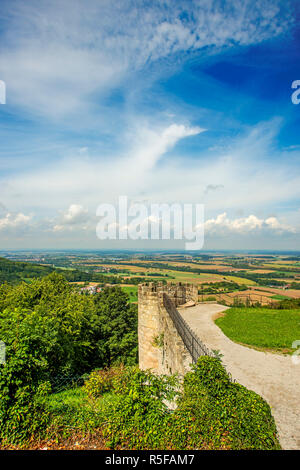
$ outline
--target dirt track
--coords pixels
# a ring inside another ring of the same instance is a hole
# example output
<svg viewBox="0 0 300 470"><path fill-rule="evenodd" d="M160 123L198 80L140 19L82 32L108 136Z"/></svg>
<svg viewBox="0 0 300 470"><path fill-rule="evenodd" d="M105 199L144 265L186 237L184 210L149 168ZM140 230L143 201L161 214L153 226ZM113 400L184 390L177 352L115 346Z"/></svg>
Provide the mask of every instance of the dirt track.
<svg viewBox="0 0 300 470"><path fill-rule="evenodd" d="M292 362L291 356L285 356L257 351L253 349L236 344L227 338L213 320L217 313L223 311L228 308L217 304L204 304L179 310L183 317L198 336L209 348L219 350L223 354L222 361L226 368L238 382L259 394L270 404L279 434L281 444L283 449L300 449L300 363L297 365Z"/></svg>

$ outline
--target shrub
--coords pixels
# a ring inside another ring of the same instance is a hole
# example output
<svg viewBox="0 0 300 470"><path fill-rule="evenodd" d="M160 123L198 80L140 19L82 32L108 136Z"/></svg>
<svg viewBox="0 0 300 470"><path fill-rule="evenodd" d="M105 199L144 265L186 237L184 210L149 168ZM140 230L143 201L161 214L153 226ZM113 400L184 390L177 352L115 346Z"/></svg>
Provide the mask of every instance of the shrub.
<svg viewBox="0 0 300 470"><path fill-rule="evenodd" d="M228 405L232 411L231 424L232 422L231 436L233 448L241 449L280 449L280 445L277 438L277 433L274 419L271 413L270 407L266 401L256 393L237 383L231 384L230 391L228 395Z"/></svg>
<svg viewBox="0 0 300 470"><path fill-rule="evenodd" d="M83 296L75 293L62 276L54 273L40 280L34 280L30 284L22 283L14 287L5 285L0 288L0 339L5 343L6 349L7 363L0 366L0 429L1 437L14 442L22 442L34 432L42 429L48 418L42 398L46 393L46 383L51 383L53 390L58 382L67 383L67 378L77 377L97 367L104 367L118 362L135 363L137 354L137 307L128 305L128 297L120 288L108 289L94 296ZM106 372L98 383L99 394L109 386L111 372ZM93 390L93 383L92 377L90 386Z"/></svg>
<svg viewBox="0 0 300 470"><path fill-rule="evenodd" d="M185 384L188 384L191 377L196 377L198 381L206 390L210 395L216 397L223 393L228 387L230 383L229 377L221 362L218 358L215 358L207 356L202 356L198 361L196 366L193 365L192 372L188 372L185 376Z"/></svg>
<svg viewBox="0 0 300 470"><path fill-rule="evenodd" d="M119 389L125 379L124 375L127 376L125 367L122 365L118 367L112 367L108 369L97 369L92 372L89 376L84 385L84 389L90 398L97 398L107 392L111 391L115 389Z"/></svg>
<svg viewBox="0 0 300 470"><path fill-rule="evenodd" d="M137 368L131 369L127 376L127 380L122 382L121 387L116 389L118 393L118 398L107 411L108 419L108 425L105 431L105 435L108 439L109 447L114 447L119 443L126 444L126 448L143 449L153 449L164 448L164 441L167 431L170 413L167 405L169 401L174 399L177 393L178 381L176 376L157 376L148 371L142 371Z"/></svg>
<svg viewBox="0 0 300 470"><path fill-rule="evenodd" d="M178 407L175 413L175 421L185 423L189 430L184 441L175 440L176 445L183 445L189 448L203 448L220 449L224 448L237 449L280 449L275 423L269 405L260 396L237 383L232 383L220 361L215 358L202 356L193 367L193 371L186 374L184 378L184 392L178 403Z"/></svg>
<svg viewBox="0 0 300 470"><path fill-rule="evenodd" d="M268 404L257 394L236 383L232 383L219 359L211 357L203 356L184 377L182 391L177 376L156 376L147 371L131 370L123 384L118 397L107 410L108 423L104 433L111 448L120 445L130 449L280 449L275 424ZM177 396L177 407L174 412L168 405Z"/></svg>
<svg viewBox="0 0 300 470"><path fill-rule="evenodd" d="M50 386L49 382L42 382L38 378L41 374L43 366L37 359L31 356L25 348L19 348L15 355L10 357L10 351L8 351L8 359L5 365L1 366L0 379L0 433L2 441L7 441L11 443L21 443L29 439L33 434L38 435L44 432L48 421L48 414L45 409L44 403L44 399L50 391Z"/></svg>

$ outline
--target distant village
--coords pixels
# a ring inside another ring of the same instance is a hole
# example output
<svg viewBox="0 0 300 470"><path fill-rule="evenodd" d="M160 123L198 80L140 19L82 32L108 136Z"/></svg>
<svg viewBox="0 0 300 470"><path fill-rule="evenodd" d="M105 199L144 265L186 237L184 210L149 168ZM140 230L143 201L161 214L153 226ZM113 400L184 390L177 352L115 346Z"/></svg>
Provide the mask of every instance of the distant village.
<svg viewBox="0 0 300 470"><path fill-rule="evenodd" d="M100 292L104 289L101 287L99 287L95 285L91 285L93 286L85 286L79 289L79 292L82 293L95 294Z"/></svg>

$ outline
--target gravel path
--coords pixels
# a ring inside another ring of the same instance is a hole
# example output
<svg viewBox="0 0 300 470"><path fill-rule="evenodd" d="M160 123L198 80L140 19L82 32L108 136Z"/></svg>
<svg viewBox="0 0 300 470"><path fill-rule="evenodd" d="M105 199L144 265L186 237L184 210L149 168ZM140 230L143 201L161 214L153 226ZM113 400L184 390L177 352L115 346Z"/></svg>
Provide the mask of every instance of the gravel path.
<svg viewBox="0 0 300 470"><path fill-rule="evenodd" d="M216 304L203 304L184 309L179 309L180 313L200 339L211 349L219 350L223 354L222 361L228 371L236 381L259 394L270 404L276 422L282 449L300 449L300 366L293 363L290 356L285 356L257 351L253 349L236 344L223 334L220 328L213 321L217 314L229 308Z"/></svg>

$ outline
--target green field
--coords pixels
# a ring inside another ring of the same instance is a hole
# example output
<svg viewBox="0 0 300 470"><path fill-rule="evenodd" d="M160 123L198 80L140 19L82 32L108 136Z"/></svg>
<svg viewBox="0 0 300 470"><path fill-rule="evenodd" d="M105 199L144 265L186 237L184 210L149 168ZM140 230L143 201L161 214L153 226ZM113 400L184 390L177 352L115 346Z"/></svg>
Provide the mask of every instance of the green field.
<svg viewBox="0 0 300 470"><path fill-rule="evenodd" d="M300 309L283 310L279 310L263 308L232 308L227 310L224 316L214 321L228 337L233 341L255 347L286 353L291 353L295 351L292 347L292 343L296 340L300 338Z"/></svg>
<svg viewBox="0 0 300 470"><path fill-rule="evenodd" d="M270 298L277 300L291 300L291 297L285 296L280 294L276 294L274 295Z"/></svg>
<svg viewBox="0 0 300 470"><path fill-rule="evenodd" d="M47 407L52 416L54 426L59 429L63 428L65 436L75 435L81 431L90 432L95 429L100 428L104 421L105 411L115 397L112 393L106 393L97 399L90 399L82 387L76 387L52 394L47 397Z"/></svg>
<svg viewBox="0 0 300 470"><path fill-rule="evenodd" d="M138 301L138 287L136 286L131 286L121 285L122 290L128 294L130 301L130 303L133 303Z"/></svg>
<svg viewBox="0 0 300 470"><path fill-rule="evenodd" d="M256 282L249 279L238 277L239 276L225 275L220 272L220 274L211 273L203 273L199 274L195 273L167 270L162 270L162 272L167 274L172 277L178 282L192 282L197 283L197 281L201 282L202 281L208 281L219 282L226 279L226 280L235 282L242 285L256 285Z"/></svg>

